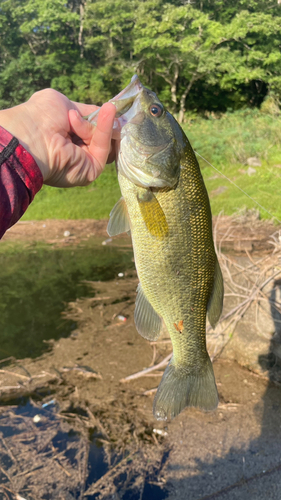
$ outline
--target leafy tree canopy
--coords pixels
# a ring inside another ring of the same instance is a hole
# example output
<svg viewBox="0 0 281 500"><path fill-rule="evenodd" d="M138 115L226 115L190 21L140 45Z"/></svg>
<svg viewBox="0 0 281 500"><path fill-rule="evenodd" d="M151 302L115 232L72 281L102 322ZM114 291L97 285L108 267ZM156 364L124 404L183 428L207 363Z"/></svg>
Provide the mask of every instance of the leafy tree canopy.
<svg viewBox="0 0 281 500"><path fill-rule="evenodd" d="M122 0L9 0L0 0L0 106L5 107L17 104L27 99L34 91L50 86L65 93L71 99L100 104L118 92L130 79L135 72L139 74L143 83L155 90L168 107L178 114L181 121L186 111L222 111L249 106L259 106L267 95L278 103L281 98L281 57L280 53L281 35L280 12L281 6L276 0L220 0Z"/></svg>

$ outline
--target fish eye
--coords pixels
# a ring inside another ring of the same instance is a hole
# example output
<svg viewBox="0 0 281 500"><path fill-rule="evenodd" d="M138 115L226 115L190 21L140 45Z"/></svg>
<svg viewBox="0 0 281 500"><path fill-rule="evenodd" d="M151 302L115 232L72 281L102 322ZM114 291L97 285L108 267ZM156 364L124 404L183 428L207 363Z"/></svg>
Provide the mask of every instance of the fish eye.
<svg viewBox="0 0 281 500"><path fill-rule="evenodd" d="M163 111L163 107L158 104L152 104L149 109L150 113L153 117L160 117L162 115Z"/></svg>

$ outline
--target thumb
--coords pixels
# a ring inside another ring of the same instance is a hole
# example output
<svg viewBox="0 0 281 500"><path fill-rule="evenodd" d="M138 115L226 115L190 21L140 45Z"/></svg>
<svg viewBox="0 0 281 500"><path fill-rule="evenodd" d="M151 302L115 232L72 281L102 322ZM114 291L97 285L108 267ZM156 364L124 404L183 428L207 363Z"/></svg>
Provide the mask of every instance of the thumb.
<svg viewBox="0 0 281 500"><path fill-rule="evenodd" d="M71 129L77 136L81 138L84 143L83 149L86 149L87 151L92 157L95 168L94 174L95 178L100 174L105 165L111 149L111 141L113 125L116 112L115 106L111 103L105 103L100 109L96 126L94 126L82 118L76 110L69 110L69 120Z"/></svg>
<svg viewBox="0 0 281 500"><path fill-rule="evenodd" d="M82 139L85 144L90 145L94 134L97 129L103 136L108 138L110 132L110 140L111 138L112 131L116 110L115 106L111 103L105 103L100 109L98 115L97 124L93 125L87 120L82 118L82 117L77 110L71 109L69 112L69 120L72 133L73 132ZM102 135L98 134L96 139L99 140Z"/></svg>

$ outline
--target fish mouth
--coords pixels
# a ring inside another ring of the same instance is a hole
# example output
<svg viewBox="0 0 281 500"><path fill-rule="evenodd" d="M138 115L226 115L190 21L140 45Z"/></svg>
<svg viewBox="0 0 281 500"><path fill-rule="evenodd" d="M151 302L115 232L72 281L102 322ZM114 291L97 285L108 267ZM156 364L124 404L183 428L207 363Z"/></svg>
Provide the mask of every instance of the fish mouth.
<svg viewBox="0 0 281 500"><path fill-rule="evenodd" d="M144 88L139 79L138 75L135 74L132 78L130 83L122 91L109 101L115 105L116 109L116 118L114 124L113 129L120 131L123 126L129 120L121 118L129 111L133 104L137 96ZM98 109L86 117L85 117L91 124L96 125L98 116L100 109Z"/></svg>

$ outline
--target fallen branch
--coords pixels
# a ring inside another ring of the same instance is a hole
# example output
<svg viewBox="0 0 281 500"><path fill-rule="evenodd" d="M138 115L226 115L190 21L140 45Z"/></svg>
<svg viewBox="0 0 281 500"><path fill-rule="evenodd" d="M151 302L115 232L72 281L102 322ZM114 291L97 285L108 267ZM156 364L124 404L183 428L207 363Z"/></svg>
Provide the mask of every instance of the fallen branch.
<svg viewBox="0 0 281 500"><path fill-rule="evenodd" d="M159 363L158 364L148 368L146 368L143 370L133 374L120 380L120 382L126 382L135 379L139 378L158 369L166 366L172 357L172 354L174 353L171 353L167 356Z"/></svg>

